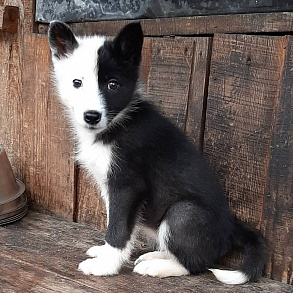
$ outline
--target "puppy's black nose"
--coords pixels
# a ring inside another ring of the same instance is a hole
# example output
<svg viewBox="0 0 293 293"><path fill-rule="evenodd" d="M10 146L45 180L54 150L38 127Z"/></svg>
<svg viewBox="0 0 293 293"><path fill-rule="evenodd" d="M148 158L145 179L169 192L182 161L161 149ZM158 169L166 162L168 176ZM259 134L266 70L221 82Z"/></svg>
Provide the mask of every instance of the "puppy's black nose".
<svg viewBox="0 0 293 293"><path fill-rule="evenodd" d="M100 113L97 111L93 110L89 110L89 111L84 112L84 118L85 122L86 122L91 125L95 125L99 123L101 119L101 113Z"/></svg>

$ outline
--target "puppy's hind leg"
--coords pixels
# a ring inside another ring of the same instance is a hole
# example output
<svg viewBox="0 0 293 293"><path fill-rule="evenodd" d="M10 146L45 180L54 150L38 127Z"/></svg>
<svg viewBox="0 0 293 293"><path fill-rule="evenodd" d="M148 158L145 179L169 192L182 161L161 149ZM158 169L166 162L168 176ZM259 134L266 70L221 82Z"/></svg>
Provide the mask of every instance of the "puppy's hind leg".
<svg viewBox="0 0 293 293"><path fill-rule="evenodd" d="M221 235L226 231L219 232L222 224L219 219L215 218L211 212L193 201L182 201L176 203L168 209L162 222L157 232L158 238L158 243L160 252L164 252L169 257L166 259L155 259L142 261L135 267L134 271L141 274L145 274L153 276L163 277L202 273L214 265L220 256L225 254L229 244L225 242L225 238L229 240L229 235ZM220 251L218 247L222 247Z"/></svg>
<svg viewBox="0 0 293 293"><path fill-rule="evenodd" d="M180 264L176 258L168 249L168 244L170 233L168 225L166 221L163 221L160 226L158 230L158 241L159 251L150 252L145 254L141 256L136 260L135 265L134 272L143 275L147 275L155 277L163 278L167 277L176 276L188 275L189 271L181 264Z"/></svg>

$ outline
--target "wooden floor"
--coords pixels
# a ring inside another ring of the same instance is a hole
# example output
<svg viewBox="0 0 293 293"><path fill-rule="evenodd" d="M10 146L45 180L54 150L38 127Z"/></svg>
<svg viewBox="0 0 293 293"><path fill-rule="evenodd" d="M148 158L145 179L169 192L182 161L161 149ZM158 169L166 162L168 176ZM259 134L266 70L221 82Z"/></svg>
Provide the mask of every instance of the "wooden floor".
<svg viewBox="0 0 293 293"><path fill-rule="evenodd" d="M50 216L29 211L28 215L19 222L0 228L0 292L7 293L19 292L23 293L30 292L38 292L42 293L53 292L72 293L76 292L80 293L85 292L89 293L96 292L133 292L137 293L142 292L195 292L199 293L222 292L236 292L240 293L257 292L293 292L293 287L288 285L262 278L258 283L243 285L237 287L224 285L215 280L213 276L208 273L198 276L178 277L162 279L138 276L132 272L133 262L139 251L144 249L142 245L138 243L138 250L135 254L133 259L122 271L120 275L111 277L102 277L86 276L77 270L78 263L86 258L85 253L90 246L103 243L103 233L88 227L78 224L66 222L54 216Z"/></svg>

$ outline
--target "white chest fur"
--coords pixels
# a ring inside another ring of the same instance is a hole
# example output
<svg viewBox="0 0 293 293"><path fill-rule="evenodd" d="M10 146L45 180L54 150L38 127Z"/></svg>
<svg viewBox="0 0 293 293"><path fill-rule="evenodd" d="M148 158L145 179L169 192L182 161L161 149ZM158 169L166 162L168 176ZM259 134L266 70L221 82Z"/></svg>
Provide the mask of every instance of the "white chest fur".
<svg viewBox="0 0 293 293"><path fill-rule="evenodd" d="M108 144L106 145L101 142L95 142L95 135L91 133L87 132L79 133L78 131L77 135L78 139L77 152L77 160L82 166L86 168L93 177L99 187L101 192L101 197L103 198L108 214L109 208L109 203L108 190L107 177L110 170L112 155L112 146Z"/></svg>

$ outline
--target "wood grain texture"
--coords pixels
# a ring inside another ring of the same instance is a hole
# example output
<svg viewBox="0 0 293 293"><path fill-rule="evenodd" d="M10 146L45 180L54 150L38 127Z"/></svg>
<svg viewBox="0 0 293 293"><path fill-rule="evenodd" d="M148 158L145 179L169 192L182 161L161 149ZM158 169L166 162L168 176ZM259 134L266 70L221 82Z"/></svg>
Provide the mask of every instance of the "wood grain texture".
<svg viewBox="0 0 293 293"><path fill-rule="evenodd" d="M231 208L236 215L243 220L250 223L259 230L262 226L263 208L267 171L270 157L270 143L272 132L272 124L275 114L275 107L278 99L280 87L280 77L284 60L285 37L248 36L238 35L216 35L213 42L213 47L210 82L207 105L207 115L204 150L208 155L211 162L221 179L222 185L228 196Z"/></svg>
<svg viewBox="0 0 293 293"><path fill-rule="evenodd" d="M185 132L188 136L199 149L202 149L203 139L203 132L205 121L205 109L206 105L207 93L209 81L209 72L212 44L212 38L194 38L194 47L192 67L191 72L189 84L189 89L187 110L185 124Z"/></svg>
<svg viewBox="0 0 293 293"><path fill-rule="evenodd" d="M250 224L257 229L263 229L263 208L270 155L270 147L274 121L276 105L279 97L281 75L283 68L286 37L249 36L237 35L216 35L213 42L213 50L211 64L210 84L208 91L204 150L220 178L223 187L228 197L230 206L233 212L237 217ZM238 264L239 256L233 259L229 259L229 263Z"/></svg>
<svg viewBox="0 0 293 293"><path fill-rule="evenodd" d="M193 59L194 44L194 40L190 38L177 38L173 39L167 38L159 39L153 38L152 58L150 68L150 77L147 88L148 98L154 102L161 110L168 117L180 128L184 131L188 99L190 77Z"/></svg>
<svg viewBox="0 0 293 293"><path fill-rule="evenodd" d="M0 97L0 142L4 147L11 163L15 176L22 179L21 149L22 127L22 75L21 73L23 65L23 36L21 28L21 23L24 19L22 14L20 14L18 24L17 33L15 34L0 31L0 82L1 86ZM8 5L21 7L21 0L0 0L0 5Z"/></svg>
<svg viewBox="0 0 293 293"><path fill-rule="evenodd" d="M144 38L142 53L142 58L140 66L140 77L142 84L144 90L147 91L149 79L150 79L150 72L151 62L153 50L153 38Z"/></svg>
<svg viewBox="0 0 293 293"><path fill-rule="evenodd" d="M288 43L285 44L286 48L286 53L283 73L281 77L281 84L280 97L278 100L275 120L271 144L270 163L268 173L266 193L264 207L264 228L265 234L269 240L272 249L270 257L270 264L268 268L271 277L293 285L293 122L293 89L292 85L293 77L293 38L288 36Z"/></svg>
<svg viewBox="0 0 293 293"><path fill-rule="evenodd" d="M105 230L106 228L107 215L104 203L100 195L100 191L94 180L91 176L87 174L86 170L78 167L77 178L77 196L76 200L77 200L76 218L75 220L79 223L83 223L101 230Z"/></svg>
<svg viewBox="0 0 293 293"><path fill-rule="evenodd" d="M1 247L0 264L0 272L1 292L7 293L30 292L34 293L61 292L67 293L72 292L134 292L138 293L149 292L187 292L210 293L214 292L229 293L235 292L235 287L224 285L215 280L213 276L208 273L197 276L192 276L160 279L137 275L132 272L135 257L124 267L118 276L106 277L85 276L77 270L78 263L86 258L85 252L91 245L102 245L104 235L100 231L79 224L66 222L54 216L49 216L31 212L22 220L5 228L0 227L0 243ZM261 279L258 283L248 284L237 287L237 292L241 293L262 292L270 292L291 293L293 287L266 279ZM145 250L143 243L137 242L134 256L136 257Z"/></svg>
<svg viewBox="0 0 293 293"><path fill-rule="evenodd" d="M90 293L97 292L105 292L103 291L98 291L88 286L86 286L75 281L59 275L52 271L45 270L39 269L38 265L20 261L12 259L8 256L1 255L1 268L0 279L1 287L0 292L7 293L16 293L20 292L31 293L64 293L69 292L73 293L86 292Z"/></svg>
<svg viewBox="0 0 293 293"><path fill-rule="evenodd" d="M54 94L54 88L49 76L50 60L50 52L46 36L30 35L25 35L25 43L23 81L24 92L23 93L23 136L21 140L23 152L23 176L27 189L30 200L35 204L51 211L68 219L72 219L73 215L73 200L75 191L74 180L74 162L72 158L73 146L66 122L63 115L62 110Z"/></svg>
<svg viewBox="0 0 293 293"><path fill-rule="evenodd" d="M23 30L24 34L29 33L33 33L37 32L37 23L36 23L34 18L35 14L35 10L36 0L21 0L22 4L22 8L24 17L23 24Z"/></svg>
<svg viewBox="0 0 293 293"><path fill-rule="evenodd" d="M2 0L0 3L2 5L19 7L19 18L17 32L14 34L0 31L0 82L1 86L0 97L0 126L0 142L5 148L13 168L14 173L18 178L22 179L23 170L22 169L22 123L23 119L22 114L23 104L22 106L23 94L23 65L24 33L29 31L30 29L28 25L26 25L27 21L32 19L33 11L33 1L27 0Z"/></svg>
<svg viewBox="0 0 293 293"><path fill-rule="evenodd" d="M12 165L14 173L17 177L21 178L21 160L22 126L22 77L21 73L22 67L22 46L20 37L20 34L13 34L1 31L0 32L0 82L1 86L0 97L0 142L4 147Z"/></svg>
<svg viewBox="0 0 293 293"><path fill-rule="evenodd" d="M241 14L206 16L172 18L150 19L144 19L140 20L145 35L149 36L153 36L186 35L184 36L203 34L226 33L242 33L287 32L291 32L293 28L293 12L282 12L280 13L263 13ZM94 22L76 23L72 24L74 31L79 34L91 34L96 33L108 35L116 35L119 30L128 23L132 22L132 20L120 20L118 21L108 21ZM46 28L41 24L41 32L46 34Z"/></svg>

